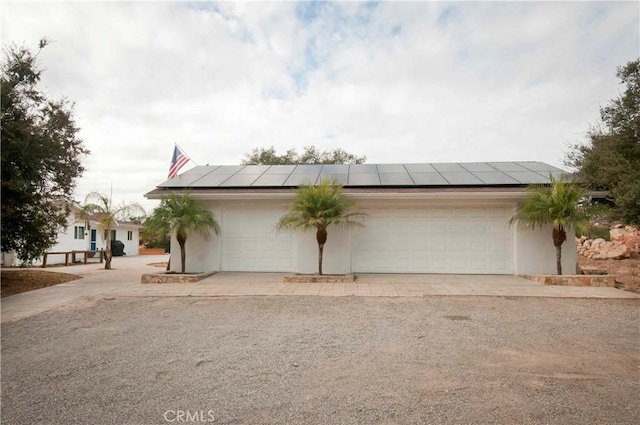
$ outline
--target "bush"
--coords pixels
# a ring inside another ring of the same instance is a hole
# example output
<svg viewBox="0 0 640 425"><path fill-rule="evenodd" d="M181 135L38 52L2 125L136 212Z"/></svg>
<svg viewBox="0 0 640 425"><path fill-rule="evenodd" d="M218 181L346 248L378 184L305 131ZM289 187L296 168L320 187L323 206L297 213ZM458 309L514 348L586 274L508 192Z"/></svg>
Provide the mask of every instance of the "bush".
<svg viewBox="0 0 640 425"><path fill-rule="evenodd" d="M606 240L607 242L610 238L609 229L609 227L597 226L593 226L588 230L587 235L590 239L594 239L601 238Z"/></svg>

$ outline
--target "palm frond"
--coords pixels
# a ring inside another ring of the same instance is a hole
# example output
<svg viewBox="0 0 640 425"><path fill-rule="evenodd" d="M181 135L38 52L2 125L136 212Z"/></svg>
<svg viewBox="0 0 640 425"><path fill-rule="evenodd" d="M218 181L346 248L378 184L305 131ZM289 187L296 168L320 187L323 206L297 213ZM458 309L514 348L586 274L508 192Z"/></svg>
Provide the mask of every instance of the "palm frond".
<svg viewBox="0 0 640 425"><path fill-rule="evenodd" d="M172 194L167 197L162 199L160 205L154 210L152 215L145 220L144 227L146 233L151 235L160 236L173 232L178 236L185 237L192 232L198 233L205 238L209 238L212 229L216 235L220 233L220 227L218 223L215 219L212 212L194 201L188 193L181 195Z"/></svg>
<svg viewBox="0 0 640 425"><path fill-rule="evenodd" d="M536 185L529 188L530 194L528 198L518 206L514 215L509 221L509 225L516 225L522 229L533 229L550 224L555 228L567 228L571 226L579 228L588 224L589 218L587 211L581 204L586 193L574 182L565 182L562 176L555 178L551 175L551 186Z"/></svg>
<svg viewBox="0 0 640 425"><path fill-rule="evenodd" d="M315 186L311 185L303 185L298 188L296 198L290 206L287 213L281 217L276 226L277 230L292 230L325 229L331 225L342 227L361 226L365 214L351 211L355 204L347 198L342 191L342 187L333 180L326 180Z"/></svg>

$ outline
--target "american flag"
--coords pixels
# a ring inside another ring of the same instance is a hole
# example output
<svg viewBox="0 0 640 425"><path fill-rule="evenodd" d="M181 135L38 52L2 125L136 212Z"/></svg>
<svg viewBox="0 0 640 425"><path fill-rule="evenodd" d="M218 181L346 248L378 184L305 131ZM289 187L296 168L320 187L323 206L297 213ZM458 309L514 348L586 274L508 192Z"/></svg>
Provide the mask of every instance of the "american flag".
<svg viewBox="0 0 640 425"><path fill-rule="evenodd" d="M169 170L168 179L171 179L177 176L179 170L188 162L189 162L189 158L176 146L175 146L172 159Z"/></svg>

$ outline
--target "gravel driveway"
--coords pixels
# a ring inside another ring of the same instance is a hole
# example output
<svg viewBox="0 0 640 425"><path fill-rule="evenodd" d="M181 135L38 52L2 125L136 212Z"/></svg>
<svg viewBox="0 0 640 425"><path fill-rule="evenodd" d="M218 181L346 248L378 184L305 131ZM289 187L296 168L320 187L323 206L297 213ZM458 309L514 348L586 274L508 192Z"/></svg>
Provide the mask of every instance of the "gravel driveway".
<svg viewBox="0 0 640 425"><path fill-rule="evenodd" d="M105 300L71 309L53 311L2 325L2 424L166 424L171 423L274 424L633 424L640 422L638 401L640 370L640 305L637 300L461 297L395 298L313 297L243 297L235 298L162 298Z"/></svg>

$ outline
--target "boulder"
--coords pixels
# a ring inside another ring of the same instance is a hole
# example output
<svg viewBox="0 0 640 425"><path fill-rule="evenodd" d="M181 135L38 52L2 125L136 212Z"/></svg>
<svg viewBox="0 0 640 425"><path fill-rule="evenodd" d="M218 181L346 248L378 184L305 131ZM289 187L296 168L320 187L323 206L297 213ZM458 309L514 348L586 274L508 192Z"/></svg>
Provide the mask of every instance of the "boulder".
<svg viewBox="0 0 640 425"><path fill-rule="evenodd" d="M625 229L623 228L611 228L609 232L610 236L610 240L619 240L624 238L625 234Z"/></svg>
<svg viewBox="0 0 640 425"><path fill-rule="evenodd" d="M597 247L601 244L606 242L605 239L601 238L596 238L598 239L593 240L590 246L594 248Z"/></svg>
<svg viewBox="0 0 640 425"><path fill-rule="evenodd" d="M600 252L593 257L596 259L610 259L614 260L628 258L630 255L631 251L629 247L622 243L616 242L609 242L600 246Z"/></svg>
<svg viewBox="0 0 640 425"><path fill-rule="evenodd" d="M624 245L628 246L631 250L638 252L640 252L640 235L636 235L638 236L625 236L623 240Z"/></svg>

